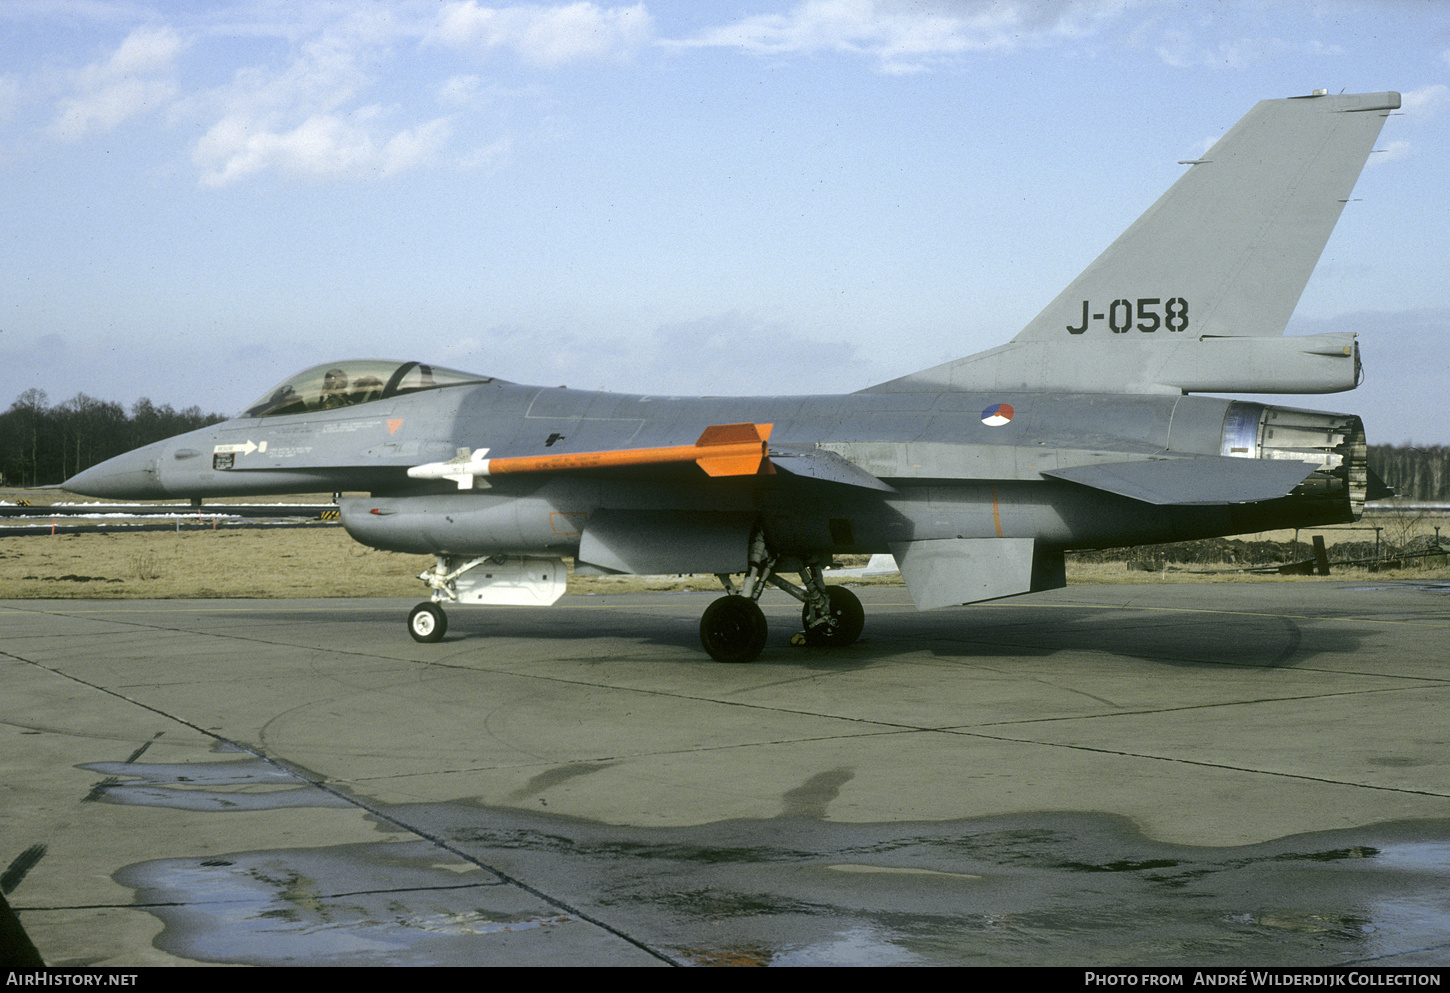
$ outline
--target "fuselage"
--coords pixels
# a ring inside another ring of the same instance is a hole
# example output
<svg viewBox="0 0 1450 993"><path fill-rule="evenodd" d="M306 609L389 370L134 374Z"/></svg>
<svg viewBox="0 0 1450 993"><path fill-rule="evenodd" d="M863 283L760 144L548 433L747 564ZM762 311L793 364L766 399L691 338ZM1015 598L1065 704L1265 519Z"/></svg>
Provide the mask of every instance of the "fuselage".
<svg viewBox="0 0 1450 993"><path fill-rule="evenodd" d="M1053 470L1100 463L1186 456L1287 457L1274 449L1270 413L1285 409L1198 396L945 392L862 393L842 395L692 398L535 387L476 377L471 381L334 407L238 418L143 448L84 471L65 485L76 492L122 499L195 498L323 491L367 494L342 498L343 522L354 538L373 547L419 553L574 555L590 519L617 512L748 516L762 525L773 548L790 555L883 552L894 542L957 538L1033 538L1045 547L1067 549L1169 541L1353 519L1359 509L1343 467L1364 441L1356 418L1304 412L1322 420L1320 483L1277 500L1202 506L1154 505L1042 475ZM771 474L713 479L691 465L555 473L495 480L487 486L463 491L448 481L409 479L406 469L484 447L497 457L689 445L710 425L736 422L770 423ZM870 488L817 472L812 454L848 462L881 485Z"/></svg>

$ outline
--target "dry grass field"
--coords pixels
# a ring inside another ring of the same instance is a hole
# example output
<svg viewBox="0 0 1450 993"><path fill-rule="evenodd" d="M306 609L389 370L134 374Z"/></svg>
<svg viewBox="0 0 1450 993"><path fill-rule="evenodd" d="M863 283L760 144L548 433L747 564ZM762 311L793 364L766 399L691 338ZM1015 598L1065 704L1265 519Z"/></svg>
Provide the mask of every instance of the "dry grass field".
<svg viewBox="0 0 1450 993"><path fill-rule="evenodd" d="M131 531L119 526L114 533L67 534L61 525L55 535L6 536L6 522L0 519L0 599L61 598L190 598L381 597L422 598L427 591L415 576L433 563L430 557L381 552L355 544L336 523L284 528L216 526L191 520L175 530ZM1069 560L1068 583L1199 582L1315 582L1317 578L1244 573L1226 565L1170 565L1165 568L1145 568L1141 559L1129 568L1130 552L1098 563ZM1323 533L1330 548L1343 542L1374 543L1374 525L1383 527L1382 540L1396 544L1431 537L1436 520L1394 518L1366 519L1354 528L1308 528L1298 536L1308 559L1311 535ZM661 577L570 577L570 592L631 592L688 588L714 590L720 587L712 576L673 579ZM1447 576L1443 557L1429 565L1395 571L1396 576ZM1243 536L1245 541L1288 542L1295 538L1293 531ZM854 585L900 584L899 576L852 578ZM1366 570L1336 567L1331 579L1367 575ZM327 502L327 496L287 498L294 503ZM864 556L842 561L846 566L862 564ZM14 502L15 494L0 494L0 500Z"/></svg>
<svg viewBox="0 0 1450 993"><path fill-rule="evenodd" d="M262 528L85 534L0 539L0 598L109 597L173 598L212 597L410 596L422 592L423 586L414 577L432 563L429 558L378 552L355 544L339 526L320 525L309 528L268 529Z"/></svg>

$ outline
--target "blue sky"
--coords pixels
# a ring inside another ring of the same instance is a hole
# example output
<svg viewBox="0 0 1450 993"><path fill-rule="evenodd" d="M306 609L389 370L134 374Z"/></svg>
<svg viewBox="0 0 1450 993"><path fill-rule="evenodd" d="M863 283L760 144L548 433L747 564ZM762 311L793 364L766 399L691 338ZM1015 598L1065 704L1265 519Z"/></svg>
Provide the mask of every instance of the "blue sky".
<svg viewBox="0 0 1450 993"><path fill-rule="evenodd" d="M5 264L0 267L0 406L33 387L57 403L78 394L232 413L299 368L343 357L416 358L523 382L659 394L846 392L1005 342L1030 319L1255 101L1313 91L1402 91L1405 110L1390 121L1290 325L1290 333L1359 330L1368 379L1355 393L1288 399L1292 405L1362 413L1373 441L1450 443L1450 279L1446 278L1450 145L1450 6L1433 2L1241 2L812 0L489 6L477 0L154 2L131 0L6 0L0 7L0 186Z"/></svg>

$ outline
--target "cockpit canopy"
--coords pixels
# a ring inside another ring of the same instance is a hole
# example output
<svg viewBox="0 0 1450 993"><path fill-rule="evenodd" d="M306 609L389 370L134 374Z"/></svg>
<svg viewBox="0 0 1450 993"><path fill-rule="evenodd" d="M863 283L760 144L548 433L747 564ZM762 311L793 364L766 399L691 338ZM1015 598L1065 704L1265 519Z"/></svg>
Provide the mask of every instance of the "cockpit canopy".
<svg viewBox="0 0 1450 993"><path fill-rule="evenodd" d="M493 378L414 361L400 362L389 360L352 360L315 366L288 379L248 407L241 416L262 417L292 414L350 406L418 391L458 385L493 382Z"/></svg>

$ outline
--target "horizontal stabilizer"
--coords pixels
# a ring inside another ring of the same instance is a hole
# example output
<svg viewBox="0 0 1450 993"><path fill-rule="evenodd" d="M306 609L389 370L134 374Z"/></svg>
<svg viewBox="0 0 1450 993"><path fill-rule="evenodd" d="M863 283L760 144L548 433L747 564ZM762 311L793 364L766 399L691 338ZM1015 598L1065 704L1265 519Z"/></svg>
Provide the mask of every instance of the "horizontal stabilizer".
<svg viewBox="0 0 1450 993"><path fill-rule="evenodd" d="M1366 493L1364 499L1369 500L1380 500L1391 499L1397 495L1396 490L1390 486L1373 470L1366 466L1367 480Z"/></svg>
<svg viewBox="0 0 1450 993"><path fill-rule="evenodd" d="M709 426L693 445L610 450L590 452L508 457L488 459L486 447L469 454L465 448L458 458L445 462L428 463L407 469L409 477L419 479L447 479L457 482L460 489L471 488L476 478L512 474L595 469L693 462L711 476L768 474L774 471L768 459L768 441L773 424L741 423Z"/></svg>
<svg viewBox="0 0 1450 993"><path fill-rule="evenodd" d="M1043 472L1050 476L1155 505L1221 505L1268 500L1286 496L1319 467L1312 463L1288 460L1203 456L1076 466Z"/></svg>

